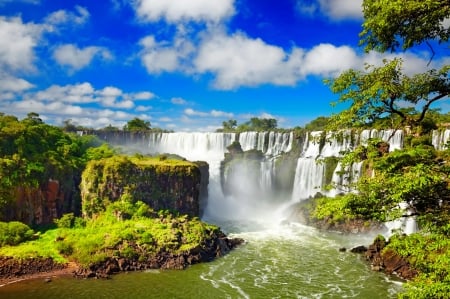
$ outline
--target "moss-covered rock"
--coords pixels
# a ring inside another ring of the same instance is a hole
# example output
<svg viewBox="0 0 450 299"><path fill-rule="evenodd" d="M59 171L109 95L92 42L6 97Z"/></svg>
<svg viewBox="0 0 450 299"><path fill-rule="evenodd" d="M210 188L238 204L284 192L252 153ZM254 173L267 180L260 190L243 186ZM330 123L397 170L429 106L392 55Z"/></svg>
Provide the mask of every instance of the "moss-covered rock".
<svg viewBox="0 0 450 299"><path fill-rule="evenodd" d="M201 173L199 165L188 161L174 160L145 157L136 157L117 156L96 161L90 161L82 175L81 190L83 216L90 217L104 210L112 202L128 197L135 201L142 201L155 210L167 210L192 216L198 216L200 207L199 200L201 185Z"/></svg>

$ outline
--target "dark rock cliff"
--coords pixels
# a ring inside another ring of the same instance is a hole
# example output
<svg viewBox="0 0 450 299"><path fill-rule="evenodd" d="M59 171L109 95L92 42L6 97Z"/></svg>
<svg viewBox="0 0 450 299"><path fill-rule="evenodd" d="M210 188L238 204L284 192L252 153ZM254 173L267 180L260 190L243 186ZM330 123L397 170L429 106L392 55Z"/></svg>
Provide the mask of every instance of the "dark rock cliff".
<svg viewBox="0 0 450 299"><path fill-rule="evenodd" d="M20 221L29 225L43 225L53 223L53 220L59 218L65 213L73 212L78 215L80 208L79 192L73 185L71 189L56 180L49 180L47 183L43 184L38 188L22 187L17 188L13 191L15 200L6 207L2 212L2 221Z"/></svg>
<svg viewBox="0 0 450 299"><path fill-rule="evenodd" d="M100 211L104 210L109 203L130 198L134 201L141 201L147 204L156 211L161 210L167 210L193 216L200 216L200 194L207 184L201 176L201 168L206 166L186 161L174 160L166 160L158 158L129 158L121 156L89 162L82 176L81 191L83 211L83 216L90 217Z"/></svg>

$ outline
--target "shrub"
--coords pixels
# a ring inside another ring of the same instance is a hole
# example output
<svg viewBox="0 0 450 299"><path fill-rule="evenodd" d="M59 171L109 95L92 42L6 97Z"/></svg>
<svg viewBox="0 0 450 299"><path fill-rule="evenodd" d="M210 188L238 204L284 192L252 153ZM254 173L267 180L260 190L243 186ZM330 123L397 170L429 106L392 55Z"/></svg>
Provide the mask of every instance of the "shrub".
<svg viewBox="0 0 450 299"><path fill-rule="evenodd" d="M11 245L17 245L23 242L30 240L33 236L34 232L30 227L23 223L17 221L7 222L0 222L0 246Z"/></svg>

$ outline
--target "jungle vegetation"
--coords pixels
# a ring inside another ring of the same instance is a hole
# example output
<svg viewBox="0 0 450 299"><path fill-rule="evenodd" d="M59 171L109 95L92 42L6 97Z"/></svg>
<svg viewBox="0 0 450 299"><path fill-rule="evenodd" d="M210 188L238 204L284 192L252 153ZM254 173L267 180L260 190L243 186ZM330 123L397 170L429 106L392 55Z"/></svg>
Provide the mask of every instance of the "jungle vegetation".
<svg viewBox="0 0 450 299"><path fill-rule="evenodd" d="M402 128L409 127L411 131L404 149L382 154L379 150L380 140L372 140L368 146L357 149L343 158L343 164L349 164L364 160L364 174L353 187L356 192L333 198L320 198L312 209L313 217L331 222L346 221L357 218L385 221L401 216L405 211L399 208L399 203L404 203L417 215L421 231L407 236L400 234L391 238L386 250L393 249L410 263L420 274L406 285L406 291L398 296L402 298L448 298L450 288L450 148L437 152L431 145L430 130L438 128L437 124L448 122L449 114L442 115L431 108L434 103L449 99L450 90L449 65L442 65L439 69L427 68L422 73L411 75L404 74L401 58L384 59L382 66L367 65L364 71L350 69L336 78L325 81L339 98L335 105L345 103L348 108L330 118L327 128L333 130L352 127L362 128L389 124L389 128ZM450 4L443 0L395 0L391 1L377 0L363 0L364 22L360 40L366 51L394 52L420 46L431 51L429 66L433 58L435 47L448 47L450 30L445 23L450 17Z"/></svg>

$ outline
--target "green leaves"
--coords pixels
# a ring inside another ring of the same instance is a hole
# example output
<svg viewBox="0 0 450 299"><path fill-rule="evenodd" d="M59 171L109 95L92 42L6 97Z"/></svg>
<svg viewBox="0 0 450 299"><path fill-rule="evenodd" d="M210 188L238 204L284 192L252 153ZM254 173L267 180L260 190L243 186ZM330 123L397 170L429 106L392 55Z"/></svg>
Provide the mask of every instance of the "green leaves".
<svg viewBox="0 0 450 299"><path fill-rule="evenodd" d="M450 34L449 29L445 27L443 21L450 17L450 6L447 0L393 0L389 1L383 0L363 0L363 10L364 18L363 29L360 35L361 39L360 44L366 46L366 51L375 50L382 52L389 51L394 51L399 48L406 49L430 40L436 40L440 43L448 42Z"/></svg>

